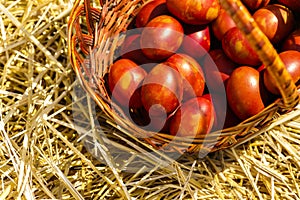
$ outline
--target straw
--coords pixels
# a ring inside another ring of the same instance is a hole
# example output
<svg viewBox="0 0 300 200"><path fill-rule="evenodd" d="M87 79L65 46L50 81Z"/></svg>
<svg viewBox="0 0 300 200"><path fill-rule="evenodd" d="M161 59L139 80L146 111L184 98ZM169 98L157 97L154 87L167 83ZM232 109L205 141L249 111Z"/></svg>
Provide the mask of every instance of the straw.
<svg viewBox="0 0 300 200"><path fill-rule="evenodd" d="M201 159L194 155L183 155L175 160L176 153L159 151L122 131L115 124L105 113L101 111L81 87L69 62L67 44L67 25L72 2L64 0L50 1L1 1L0 6L0 154L0 199L141 199L300 199L300 163L300 111L298 107L292 112L283 115L273 116L279 118L258 135L241 145L214 153L212 153Z"/></svg>

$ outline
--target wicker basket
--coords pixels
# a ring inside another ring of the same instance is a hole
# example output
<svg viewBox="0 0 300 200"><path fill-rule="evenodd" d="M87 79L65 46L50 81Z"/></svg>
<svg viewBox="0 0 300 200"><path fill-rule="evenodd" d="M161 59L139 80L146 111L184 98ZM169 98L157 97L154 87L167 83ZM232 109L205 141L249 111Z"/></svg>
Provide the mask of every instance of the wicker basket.
<svg viewBox="0 0 300 200"><path fill-rule="evenodd" d="M239 29L244 33L254 49L256 50L261 60L276 81L282 97L267 107L260 113L248 119L233 127L217 131L204 136L198 136L195 138L186 138L173 136L162 133L155 133L143 130L127 119L120 108L112 103L106 89L105 76L114 60L114 53L117 49L121 41L120 37L116 37L126 30L131 23L141 6L147 2L146 0L116 0L93 2L91 4L90 0L76 0L70 17L69 24L68 40L69 55L73 68L83 87L86 91L92 97L108 118L116 124L119 130L130 134L134 137L157 148L167 149L172 151L177 150L193 153L203 149L211 152L231 147L245 142L257 135L274 120L275 114L283 114L289 112L298 104L299 98L296 86L291 80L290 76L272 45L264 34L260 30L245 7L237 0L220 0L221 5L230 15L236 23Z"/></svg>

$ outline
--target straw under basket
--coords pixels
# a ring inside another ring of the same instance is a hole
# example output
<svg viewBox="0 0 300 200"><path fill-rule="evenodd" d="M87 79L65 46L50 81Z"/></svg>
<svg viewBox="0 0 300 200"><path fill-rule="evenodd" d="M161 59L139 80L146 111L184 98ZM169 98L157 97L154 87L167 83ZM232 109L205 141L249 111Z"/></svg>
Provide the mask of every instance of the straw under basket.
<svg viewBox="0 0 300 200"><path fill-rule="evenodd" d="M162 133L155 133L143 130L127 119L118 106L112 103L106 89L105 76L114 60L114 53L122 41L119 36L122 32L126 30L143 4L147 2L146 0L117 0L90 2L90 0L76 0L69 20L68 41L69 55L73 68L83 87L86 91L94 100L111 121L118 125L120 131L125 131L140 140L153 146L158 149L166 147L168 150L175 151L181 150L191 153L198 152L203 149L212 152L244 143L259 134L259 130L263 129L272 123L274 116L284 114L292 110L299 103L299 97L297 89L285 67L274 48L267 38L260 30L247 10L239 0L220 0L221 5L230 15L236 23L238 28L245 34L252 47L256 50L261 60L276 82L281 94L281 98L277 100L258 114L242 122L236 126L213 132L207 135L194 138L186 138L173 136Z"/></svg>

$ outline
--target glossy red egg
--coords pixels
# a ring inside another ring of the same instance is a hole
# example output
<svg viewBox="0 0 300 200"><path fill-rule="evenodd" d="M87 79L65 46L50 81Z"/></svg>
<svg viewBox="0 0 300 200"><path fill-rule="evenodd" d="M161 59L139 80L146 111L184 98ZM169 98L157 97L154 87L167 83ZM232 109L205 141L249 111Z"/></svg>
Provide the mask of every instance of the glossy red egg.
<svg viewBox="0 0 300 200"><path fill-rule="evenodd" d="M214 120L213 104L207 99L202 97L197 97L190 100L182 104L182 105L176 112L172 118L170 122L170 134L183 137L194 137L198 135L203 135L209 133L212 127Z"/></svg>
<svg viewBox="0 0 300 200"><path fill-rule="evenodd" d="M234 27L236 27L236 25L232 18L228 15L224 9L221 9L219 14L217 18L212 22L211 27L214 34L216 38L220 40L220 42L227 31Z"/></svg>
<svg viewBox="0 0 300 200"><path fill-rule="evenodd" d="M176 52L181 45L184 36L183 32L183 28L181 24L174 18L170 16L166 15L161 15L151 20L142 31L141 38L140 42L142 51L147 57L153 60L162 60L167 58Z"/></svg>
<svg viewBox="0 0 300 200"><path fill-rule="evenodd" d="M203 67L205 75L207 85L210 92L224 92L225 90L225 83L230 76L233 71L238 65L228 58L222 49L214 49L209 52L209 54L205 56Z"/></svg>
<svg viewBox="0 0 300 200"><path fill-rule="evenodd" d="M284 51L291 50L295 50L300 52L300 28L296 30L289 35L285 40L282 46L282 50Z"/></svg>
<svg viewBox="0 0 300 200"><path fill-rule="evenodd" d="M139 109L143 107L141 99L141 88L139 84L138 87L135 91L134 91L129 100L129 101L128 105L124 105L127 106L122 108L125 109L126 113L127 111L131 112L135 112L136 109Z"/></svg>
<svg viewBox="0 0 300 200"><path fill-rule="evenodd" d="M293 50L289 50L287 51L281 52L279 55L285 66L287 70L290 74L294 83L297 83L299 81L300 77L300 52L298 51ZM271 77L267 70L266 70L264 74L264 83L266 87L271 93L279 95L280 93L276 86L275 82L274 81Z"/></svg>
<svg viewBox="0 0 300 200"><path fill-rule="evenodd" d="M139 99L134 100L132 96L147 74L145 70L132 61L128 59L120 59L113 63L110 68L108 77L108 81L110 92L111 90L112 97L111 97L113 101L117 101L119 104L128 108L130 99L131 99L135 101L136 102L140 102ZM139 106L138 104L134 104L135 106Z"/></svg>
<svg viewBox="0 0 300 200"><path fill-rule="evenodd" d="M202 58L210 49L211 44L209 26L193 26L189 25L184 28L185 30L185 35L182 44L182 51L187 54L197 59Z"/></svg>
<svg viewBox="0 0 300 200"><path fill-rule="evenodd" d="M129 59L140 65L148 63L152 63L153 61L145 56L142 51L140 45L140 34L133 34L126 36L126 37L120 48L120 53L123 59L124 58Z"/></svg>
<svg viewBox="0 0 300 200"><path fill-rule="evenodd" d="M265 6L269 4L270 2L270 0L242 0L242 1L246 7L247 7L252 11L256 11L256 10Z"/></svg>
<svg viewBox="0 0 300 200"><path fill-rule="evenodd" d="M138 13L135 19L136 19L136 27L138 27L138 28L146 26L146 24L154 18L161 15L165 15L169 13L166 4L166 0L153 0L151 1L150 1L143 6Z"/></svg>
<svg viewBox="0 0 300 200"><path fill-rule="evenodd" d="M209 93L206 94L205 93L202 97L208 100L212 103L213 109L214 122L212 128L213 130L213 127L217 126L218 122L218 119L216 110L217 110L214 103L212 99L212 95ZM217 112L220 113L220 111Z"/></svg>
<svg viewBox="0 0 300 200"><path fill-rule="evenodd" d="M202 96L205 86L205 81L204 74L201 67L197 61L191 57L185 54L174 54L166 60L166 64L171 67L172 67L179 72L182 77L183 81L183 100L185 101L194 97L201 96Z"/></svg>
<svg viewBox="0 0 300 200"><path fill-rule="evenodd" d="M157 116L168 115L176 109L180 104L182 100L183 92L183 81L179 72L173 68L164 63L160 63L155 66L149 73L145 78L142 85L141 94L141 99L144 106L147 112L149 112L151 116Z"/></svg>
<svg viewBox="0 0 300 200"><path fill-rule="evenodd" d="M271 4L267 6L259 9L253 14L253 17L259 27L262 31L269 39L273 44L277 44L289 35L293 29L295 24L295 19L293 14L291 10L284 6L277 4Z"/></svg>
<svg viewBox="0 0 300 200"><path fill-rule="evenodd" d="M188 24L196 25L200 25L207 24L214 20L218 15L220 8L219 1L217 0L168 0L166 1L168 9L174 16L175 16L182 21Z"/></svg>
<svg viewBox="0 0 300 200"><path fill-rule="evenodd" d="M237 27L234 27L227 31L222 40L222 48L227 56L232 60L237 63L241 65L260 66L261 62L257 54L253 48L250 45L246 38L242 33Z"/></svg>
<svg viewBox="0 0 300 200"><path fill-rule="evenodd" d="M242 66L235 69L228 80L226 87L226 92L229 106L235 114L239 119L244 120L257 114L263 110L265 106L261 94L261 89L260 76L259 72L255 69L251 67L246 66Z"/></svg>

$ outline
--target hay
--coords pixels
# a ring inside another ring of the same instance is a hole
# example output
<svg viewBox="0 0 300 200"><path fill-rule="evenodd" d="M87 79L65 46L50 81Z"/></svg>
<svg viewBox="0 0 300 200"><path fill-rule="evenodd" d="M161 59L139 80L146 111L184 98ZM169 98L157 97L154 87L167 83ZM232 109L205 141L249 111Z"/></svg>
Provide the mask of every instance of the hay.
<svg viewBox="0 0 300 200"><path fill-rule="evenodd" d="M0 153L0 199L146 199L300 199L300 111L299 107L285 116L274 116L277 120L265 130L261 130L261 134L240 146L211 154L201 159L185 155L179 157L175 162L173 153L163 153L153 149L150 145L142 144L128 134L122 133L99 111L95 113L95 106L91 99L82 91L68 61L66 37L68 16L73 4L65 0L48 1L44 0L28 1L0 1Z"/></svg>

